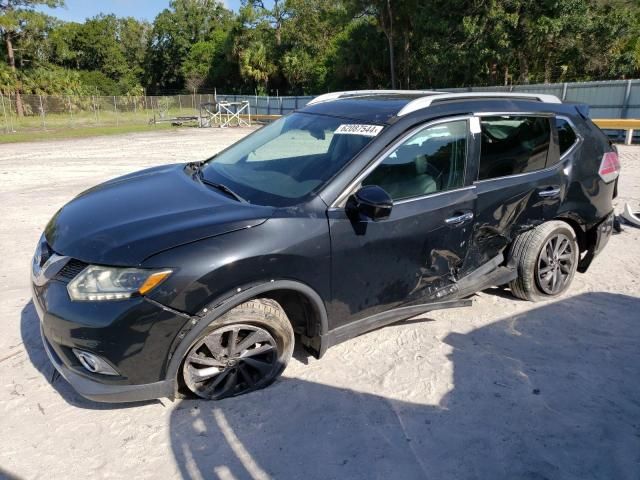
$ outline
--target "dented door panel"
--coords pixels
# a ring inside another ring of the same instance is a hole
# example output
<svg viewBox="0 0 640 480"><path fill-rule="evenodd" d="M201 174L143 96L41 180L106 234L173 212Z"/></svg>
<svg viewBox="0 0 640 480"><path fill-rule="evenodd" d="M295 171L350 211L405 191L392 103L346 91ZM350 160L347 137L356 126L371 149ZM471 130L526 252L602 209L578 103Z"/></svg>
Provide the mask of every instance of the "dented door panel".
<svg viewBox="0 0 640 480"><path fill-rule="evenodd" d="M471 242L466 272L475 269L505 250L517 235L557 216L559 207L568 193L568 182L561 163L550 169L514 176L476 182L477 194L477 215Z"/></svg>
<svg viewBox="0 0 640 480"><path fill-rule="evenodd" d="M476 196L475 186L396 203L388 219L380 222L353 222L345 215L344 210L330 210L329 214L332 248L332 299L329 318L338 323L346 319L353 321L393 308L402 304L435 301L435 292L454 282L464 266L474 221ZM456 223L446 222L453 218Z"/></svg>

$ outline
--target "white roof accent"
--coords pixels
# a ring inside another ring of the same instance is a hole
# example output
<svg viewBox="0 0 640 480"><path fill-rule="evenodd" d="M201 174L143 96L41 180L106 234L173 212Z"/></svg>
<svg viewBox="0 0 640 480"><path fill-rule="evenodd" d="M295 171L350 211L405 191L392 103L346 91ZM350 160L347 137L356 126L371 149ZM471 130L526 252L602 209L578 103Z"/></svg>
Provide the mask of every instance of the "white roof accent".
<svg viewBox="0 0 640 480"><path fill-rule="evenodd" d="M318 96L311 100L307 105L311 105L336 100L345 97L357 98L357 97L377 95L392 94L418 94L427 95L429 94L434 95L442 92L426 90L355 90L351 91L332 92Z"/></svg>
<svg viewBox="0 0 640 480"><path fill-rule="evenodd" d="M541 102L559 104L563 102L556 96L547 94L527 93L499 92L477 92L455 93L447 93L437 92L437 94L432 95L416 99L408 103L398 112L397 116L401 116L429 107L435 102L448 100L484 98L511 98L535 100Z"/></svg>

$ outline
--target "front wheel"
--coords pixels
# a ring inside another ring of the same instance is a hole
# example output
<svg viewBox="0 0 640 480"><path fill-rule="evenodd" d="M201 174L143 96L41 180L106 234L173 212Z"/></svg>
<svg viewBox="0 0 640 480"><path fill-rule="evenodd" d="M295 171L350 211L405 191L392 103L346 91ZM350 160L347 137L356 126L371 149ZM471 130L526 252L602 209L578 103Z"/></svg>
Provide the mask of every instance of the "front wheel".
<svg viewBox="0 0 640 480"><path fill-rule="evenodd" d="M265 387L274 381L284 370L292 355L294 343L294 334L290 323L284 311L276 301L265 299L256 299L238 306L214 322L194 343L183 360L182 377L185 386L193 393L201 398L215 400L242 394Z"/></svg>
<svg viewBox="0 0 640 480"><path fill-rule="evenodd" d="M579 249L574 231L567 223L560 221L551 221L543 224L517 237L511 248L511 257L517 266L518 278L510 283L510 287L513 294L522 299L533 301L559 296L567 290L573 279L579 262Z"/></svg>

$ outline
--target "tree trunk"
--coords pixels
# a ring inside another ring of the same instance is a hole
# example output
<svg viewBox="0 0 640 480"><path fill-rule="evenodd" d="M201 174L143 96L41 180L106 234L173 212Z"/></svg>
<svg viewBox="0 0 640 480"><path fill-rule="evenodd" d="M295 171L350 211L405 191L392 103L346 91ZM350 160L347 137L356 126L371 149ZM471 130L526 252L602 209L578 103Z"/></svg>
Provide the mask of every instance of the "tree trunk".
<svg viewBox="0 0 640 480"><path fill-rule="evenodd" d="M395 58L394 50L393 25L393 21L391 5L391 0L387 0L387 13L389 18L389 22L388 27L385 32L388 40L389 46L390 73L391 75L391 88L394 89L396 88Z"/></svg>
<svg viewBox="0 0 640 480"><path fill-rule="evenodd" d="M404 55L405 73L405 88L410 90L410 71L411 73L410 66L410 43L409 34L408 31L405 35Z"/></svg>
<svg viewBox="0 0 640 480"><path fill-rule="evenodd" d="M544 83L547 84L551 83L551 72L550 63L548 60L545 64Z"/></svg>
<svg viewBox="0 0 640 480"><path fill-rule="evenodd" d="M529 64L528 59L525 53L521 51L518 52L519 72L519 84L529 84Z"/></svg>
<svg viewBox="0 0 640 480"><path fill-rule="evenodd" d="M551 83L552 71L551 45L547 45L547 53L544 64L544 83L549 84L547 83Z"/></svg>
<svg viewBox="0 0 640 480"><path fill-rule="evenodd" d="M282 43L282 37L281 33L283 20L283 13L280 9L279 2L281 0L275 0L274 3L273 9L271 10L274 21L275 38L276 42L276 46L280 47ZM264 2L262 2L262 7L264 10Z"/></svg>
<svg viewBox="0 0 640 480"><path fill-rule="evenodd" d="M282 43L281 34L281 27L280 23L277 23L275 30L275 34L276 46L280 47Z"/></svg>
<svg viewBox="0 0 640 480"><path fill-rule="evenodd" d="M518 16L515 39L517 48L517 57L519 70L518 83L523 84L529 84L529 59L527 58L529 37L528 32L526 3L523 2L518 11Z"/></svg>
<svg viewBox="0 0 640 480"><path fill-rule="evenodd" d="M6 31L5 36L5 40L7 52L8 62L10 68L16 77L16 112L18 117L24 117L24 110L20 91L21 89L21 83L16 74L16 70L15 59L12 41L12 35L10 31Z"/></svg>

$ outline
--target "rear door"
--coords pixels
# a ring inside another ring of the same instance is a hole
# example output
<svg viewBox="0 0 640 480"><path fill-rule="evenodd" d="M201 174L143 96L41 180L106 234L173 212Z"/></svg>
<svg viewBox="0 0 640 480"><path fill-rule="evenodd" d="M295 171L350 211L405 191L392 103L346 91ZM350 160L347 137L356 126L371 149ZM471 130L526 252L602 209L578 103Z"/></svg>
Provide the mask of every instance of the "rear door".
<svg viewBox="0 0 640 480"><path fill-rule="evenodd" d="M481 133L480 155L475 175L477 198L476 224L473 235L467 268L472 269L479 267L504 251L518 234L556 216L559 207L567 192L567 175L563 172L564 162L560 157L554 116L545 114L492 114L479 114Z"/></svg>
<svg viewBox="0 0 640 480"><path fill-rule="evenodd" d="M472 147L474 143L469 131L469 118L464 117L428 124L413 131L390 148L356 180L346 193L354 193L360 186L377 185L384 189L394 201L390 217L382 221L355 222L348 218L342 204L328 211L332 248L332 311L330 317L341 323L347 320L358 320L403 304L431 302L437 300L437 293L454 282L458 271L464 266L473 225L476 195L475 188L468 180L468 159L475 154Z"/></svg>

